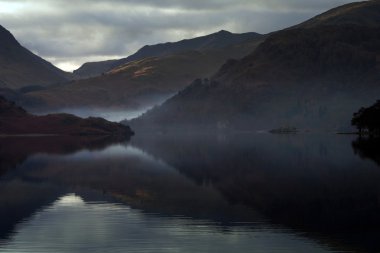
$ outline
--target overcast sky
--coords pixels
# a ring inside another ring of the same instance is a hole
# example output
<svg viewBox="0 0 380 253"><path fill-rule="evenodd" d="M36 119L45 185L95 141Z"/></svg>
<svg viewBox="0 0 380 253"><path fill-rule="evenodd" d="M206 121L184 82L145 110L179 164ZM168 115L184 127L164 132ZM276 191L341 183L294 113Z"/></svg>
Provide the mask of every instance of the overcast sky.
<svg viewBox="0 0 380 253"><path fill-rule="evenodd" d="M126 57L144 45L170 41L174 41L212 33L223 29L237 33L253 31L261 33L270 32L296 24L333 7L353 1L347 0L77 0L73 1L63 0L0 0L0 24L12 32L22 45L61 68L70 71L78 67L85 62Z"/></svg>

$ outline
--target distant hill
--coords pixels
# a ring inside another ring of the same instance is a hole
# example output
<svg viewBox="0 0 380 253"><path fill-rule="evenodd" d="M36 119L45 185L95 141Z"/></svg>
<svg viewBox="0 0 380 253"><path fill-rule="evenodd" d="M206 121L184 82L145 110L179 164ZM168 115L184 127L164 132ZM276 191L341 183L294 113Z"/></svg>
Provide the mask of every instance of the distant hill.
<svg viewBox="0 0 380 253"><path fill-rule="evenodd" d="M34 54L19 44L19 43L10 32L0 25L0 88L5 88L16 89L27 86L35 85L48 86L57 83L63 82L67 80L70 74L64 72L38 56Z"/></svg>
<svg viewBox="0 0 380 253"><path fill-rule="evenodd" d="M92 62L88 62L84 63L81 67L76 70L73 71L73 75L75 79L85 79L98 76L103 74L115 67L117 67L119 60L106 60L108 61Z"/></svg>
<svg viewBox="0 0 380 253"><path fill-rule="evenodd" d="M251 39L259 38L261 35L253 32L240 34L235 34L224 30L208 35L191 39L187 39L176 42L171 42L153 45L148 45L143 47L133 54L128 57L116 60L112 60L96 62L91 62L83 64L81 67L73 72L76 77L80 79L85 78L94 77L106 72L107 72L113 68L126 64L126 63L150 57L164 56L175 53L178 53L182 51L196 50L201 51L199 50L221 49L232 45L241 43Z"/></svg>
<svg viewBox="0 0 380 253"><path fill-rule="evenodd" d="M172 50L166 43L167 53L162 56L147 57L139 60L135 60L119 66L98 77L74 81L63 86L55 87L48 89L29 92L22 98L23 106L34 111L50 109L50 110L66 108L79 108L83 107L94 108L114 107L130 109L144 108L158 104L188 85L196 78L201 77L206 78L216 72L221 65L229 58L241 58L253 51L263 40L263 36L255 35L253 39L243 41L242 43L232 44L232 40L225 41L221 40L221 45L215 45L215 41L211 40L206 43L202 38L203 46L197 41L197 48L206 48L199 50L187 50L169 54L169 52L174 50L179 45L174 43ZM217 37L221 35L229 37L228 32L221 32ZM248 35L242 35L243 39ZM225 47L220 47L223 45L229 45ZM240 41L236 39L233 41Z"/></svg>
<svg viewBox="0 0 380 253"><path fill-rule="evenodd" d="M134 134L129 127L117 123L109 122L101 118L90 118L84 119L68 114L51 114L43 116L35 116L28 113L20 107L0 96L0 135L23 135L27 134L40 135L87 135L91 136L102 135L111 135L130 136Z"/></svg>
<svg viewBox="0 0 380 253"><path fill-rule="evenodd" d="M373 103L380 95L380 1L369 1L345 5L320 15L298 26L271 34L253 53L238 61L230 61L223 66L213 78L207 82L198 80L159 107L150 111L132 123L136 125L157 125L163 127L182 127L193 126L211 128L234 128L250 130L269 129L285 126L306 128L341 129L349 128L352 115L359 107Z"/></svg>

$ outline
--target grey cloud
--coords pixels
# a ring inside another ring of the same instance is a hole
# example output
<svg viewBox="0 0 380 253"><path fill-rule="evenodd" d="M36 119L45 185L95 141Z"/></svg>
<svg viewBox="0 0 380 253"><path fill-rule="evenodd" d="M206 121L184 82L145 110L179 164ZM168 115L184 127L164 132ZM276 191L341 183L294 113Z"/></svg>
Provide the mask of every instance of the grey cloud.
<svg viewBox="0 0 380 253"><path fill-rule="evenodd" d="M192 1L186 0L106 0L76 0L74 4L70 4L65 0L41 0L38 2L42 3L59 6L66 8L84 6L88 8L107 5L112 7L127 6L148 6L162 8L177 8L189 10L219 10L231 8L238 6L254 7L259 8L283 9L302 10L312 10L335 6L349 2L344 0L265 0L190 0ZM3 2L36 2L33 0L3 0Z"/></svg>
<svg viewBox="0 0 380 253"><path fill-rule="evenodd" d="M113 7L128 6L132 7L141 6L157 8L176 8L190 10L217 10L229 8L238 4L246 4L251 5L253 1L256 5L256 3L264 2L260 0L256 1L242 0L237 1L225 0L209 0L205 1L199 0L194 0L190 1L186 0L112 0L106 1L102 0L98 1L86 0L76 0L74 5L68 5L66 0L40 0L39 3L42 4L53 5L58 7L64 7L65 9L73 7L84 6L88 8L94 8L107 5ZM0 2L25 3L32 3L36 1L31 0L3 0Z"/></svg>
<svg viewBox="0 0 380 253"><path fill-rule="evenodd" d="M173 41L206 34L224 29L234 32L243 32L254 31L264 33L280 29L300 22L330 8L349 2L349 0L321 0L317 1L295 0L195 0L191 1L181 0L78 0L68 5L68 1L58 0L40 0L37 5L35 1L27 0L0 0L0 4L9 3L29 4L26 9L20 7L17 11L0 13L0 23L11 31L22 44L41 56L49 59L56 64L64 64L79 65L88 60L124 57L146 44L152 44L169 41Z"/></svg>

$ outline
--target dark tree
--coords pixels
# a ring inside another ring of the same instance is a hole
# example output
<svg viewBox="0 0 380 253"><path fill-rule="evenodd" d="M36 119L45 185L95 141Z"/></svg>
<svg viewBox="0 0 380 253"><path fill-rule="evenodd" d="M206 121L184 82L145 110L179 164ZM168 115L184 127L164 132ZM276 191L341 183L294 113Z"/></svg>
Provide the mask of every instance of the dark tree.
<svg viewBox="0 0 380 253"><path fill-rule="evenodd" d="M361 108L358 112L354 113L353 117L351 122L353 126L356 126L359 131L359 134L364 134L368 133L370 135L376 135L376 136L380 135L380 100L378 100L375 104L367 108Z"/></svg>

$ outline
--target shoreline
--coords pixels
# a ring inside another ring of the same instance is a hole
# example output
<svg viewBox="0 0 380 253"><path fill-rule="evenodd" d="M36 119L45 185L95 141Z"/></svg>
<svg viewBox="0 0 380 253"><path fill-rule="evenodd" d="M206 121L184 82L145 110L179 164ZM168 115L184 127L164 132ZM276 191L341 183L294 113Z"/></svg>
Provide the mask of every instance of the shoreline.
<svg viewBox="0 0 380 253"><path fill-rule="evenodd" d="M0 134L0 138L13 137L50 137L59 136L61 135L55 134Z"/></svg>

